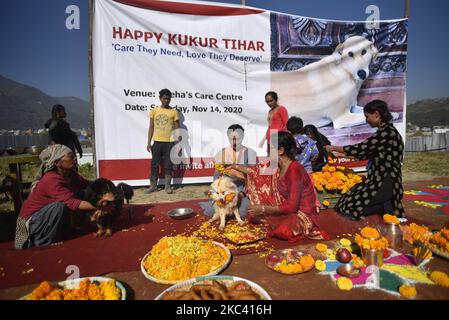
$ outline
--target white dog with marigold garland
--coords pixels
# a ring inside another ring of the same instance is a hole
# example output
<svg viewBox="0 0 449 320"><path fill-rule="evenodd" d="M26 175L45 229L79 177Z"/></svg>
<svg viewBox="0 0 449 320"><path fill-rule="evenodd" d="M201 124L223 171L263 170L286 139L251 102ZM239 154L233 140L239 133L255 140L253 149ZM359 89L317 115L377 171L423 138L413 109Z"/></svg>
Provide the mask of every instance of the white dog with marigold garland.
<svg viewBox="0 0 449 320"><path fill-rule="evenodd" d="M225 228L226 222L226 217L234 214L236 219L239 224L243 224L244 223L241 219L238 207L239 197L239 192L237 186L228 176L222 176L215 180L211 185L211 189L209 192L210 197L214 200L214 208L215 212L213 216L208 222L211 223L219 219L220 219L219 229L222 230Z"/></svg>

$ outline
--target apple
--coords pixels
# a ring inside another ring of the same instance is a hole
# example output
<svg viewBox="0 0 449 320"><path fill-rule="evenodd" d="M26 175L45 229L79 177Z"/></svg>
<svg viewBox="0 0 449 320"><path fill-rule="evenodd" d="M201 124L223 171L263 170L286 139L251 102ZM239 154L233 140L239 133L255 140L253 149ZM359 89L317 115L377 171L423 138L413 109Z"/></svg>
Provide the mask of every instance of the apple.
<svg viewBox="0 0 449 320"><path fill-rule="evenodd" d="M348 263L352 260L352 256L351 252L347 249L345 248L341 248L337 250L336 257L339 262L344 263Z"/></svg>

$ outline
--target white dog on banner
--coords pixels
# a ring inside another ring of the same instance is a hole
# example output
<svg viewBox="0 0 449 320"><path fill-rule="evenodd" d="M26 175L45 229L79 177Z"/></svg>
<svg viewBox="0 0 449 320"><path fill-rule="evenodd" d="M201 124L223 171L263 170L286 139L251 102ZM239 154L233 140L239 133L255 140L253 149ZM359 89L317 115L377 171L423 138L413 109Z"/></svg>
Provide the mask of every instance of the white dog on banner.
<svg viewBox="0 0 449 320"><path fill-rule="evenodd" d="M333 54L295 71L275 72L271 74L272 89L278 93L282 104L286 106L291 116L298 116L302 118L305 124L313 124L320 127L333 123L334 129L349 127L365 123L364 113L351 113L351 109L357 106L357 98L362 85L369 75L369 65L378 56L378 51L372 42L361 36L353 36L338 45Z"/></svg>

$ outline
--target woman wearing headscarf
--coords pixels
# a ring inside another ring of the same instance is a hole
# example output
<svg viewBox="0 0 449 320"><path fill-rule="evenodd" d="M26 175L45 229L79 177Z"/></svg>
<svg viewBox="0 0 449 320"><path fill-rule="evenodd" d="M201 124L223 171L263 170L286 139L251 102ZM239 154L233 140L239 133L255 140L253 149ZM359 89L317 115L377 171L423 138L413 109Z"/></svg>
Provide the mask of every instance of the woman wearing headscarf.
<svg viewBox="0 0 449 320"><path fill-rule="evenodd" d="M90 203L76 198L75 194L84 189L89 182L77 173L75 169L75 157L71 149L64 145L56 144L48 147L40 154L41 166L32 184L31 193L23 205L17 220L15 240L15 245L16 249L21 249L33 246L46 246L55 242L59 242L63 240L64 232L68 228L69 216L70 212L81 210L89 211L96 209Z"/></svg>

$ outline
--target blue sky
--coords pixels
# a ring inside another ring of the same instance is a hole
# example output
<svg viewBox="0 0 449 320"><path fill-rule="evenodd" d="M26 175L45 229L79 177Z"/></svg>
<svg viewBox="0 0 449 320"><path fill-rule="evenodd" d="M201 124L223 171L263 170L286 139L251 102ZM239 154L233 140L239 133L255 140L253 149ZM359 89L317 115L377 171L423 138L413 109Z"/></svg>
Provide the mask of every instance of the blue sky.
<svg viewBox="0 0 449 320"><path fill-rule="evenodd" d="M53 96L73 96L89 100L88 69L88 9L87 0L0 0L0 30L2 45L0 52L0 74L19 82L36 87ZM411 0L409 31L409 37L407 93L409 103L420 99L444 97L449 96L449 67L448 58L449 48L447 18L449 11L449 0ZM377 5L380 9L381 19L396 19L404 16L404 0L247 0L246 5L285 13L326 19L347 20L365 20L367 16L365 10L368 5ZM65 28L66 8L69 4L79 6L81 13L81 30L69 30ZM238 0L224 0L216 2L233 3L242 3Z"/></svg>

